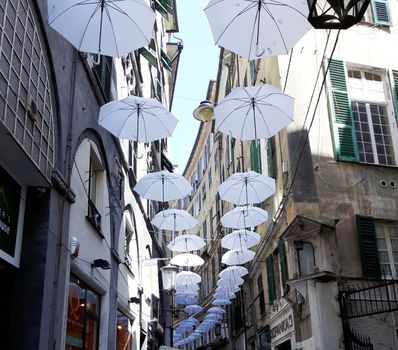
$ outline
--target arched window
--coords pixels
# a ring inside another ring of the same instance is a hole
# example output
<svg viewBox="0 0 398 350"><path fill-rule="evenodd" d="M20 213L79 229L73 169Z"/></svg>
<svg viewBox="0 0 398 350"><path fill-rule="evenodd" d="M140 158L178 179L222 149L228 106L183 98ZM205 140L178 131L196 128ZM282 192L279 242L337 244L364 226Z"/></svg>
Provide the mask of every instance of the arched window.
<svg viewBox="0 0 398 350"><path fill-rule="evenodd" d="M301 242L295 242L296 252L297 250L298 261L299 275L306 275L310 274L314 272L315 262L314 249L312 244L308 242L304 242L300 241Z"/></svg>

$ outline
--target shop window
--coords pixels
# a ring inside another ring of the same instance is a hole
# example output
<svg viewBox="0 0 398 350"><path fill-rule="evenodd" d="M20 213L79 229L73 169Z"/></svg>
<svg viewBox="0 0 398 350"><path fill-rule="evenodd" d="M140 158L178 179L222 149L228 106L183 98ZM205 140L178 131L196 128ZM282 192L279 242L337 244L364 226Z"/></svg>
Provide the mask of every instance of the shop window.
<svg viewBox="0 0 398 350"><path fill-rule="evenodd" d="M132 347L132 335L131 330L132 324L132 320L124 314L119 311L117 313L117 317L116 340L116 350L130 350Z"/></svg>
<svg viewBox="0 0 398 350"><path fill-rule="evenodd" d="M76 277L71 276L70 280L68 298L67 330L66 331L66 350L77 350L81 349L90 350L98 350L100 307L100 298L98 294L88 286Z"/></svg>
<svg viewBox="0 0 398 350"><path fill-rule="evenodd" d="M299 275L302 276L314 273L315 264L314 249L312 244L307 242L299 241L294 242L298 258L298 265Z"/></svg>

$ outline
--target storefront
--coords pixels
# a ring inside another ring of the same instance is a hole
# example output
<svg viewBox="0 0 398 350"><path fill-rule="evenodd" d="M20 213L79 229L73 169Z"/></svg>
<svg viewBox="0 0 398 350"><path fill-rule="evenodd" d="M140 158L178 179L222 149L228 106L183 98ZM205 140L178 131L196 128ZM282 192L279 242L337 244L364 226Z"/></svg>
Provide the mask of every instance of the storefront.
<svg viewBox="0 0 398 350"><path fill-rule="evenodd" d="M280 299L271 312L270 329L271 349L276 350L290 350L295 349L295 335L294 316L293 309L289 305L284 299Z"/></svg>

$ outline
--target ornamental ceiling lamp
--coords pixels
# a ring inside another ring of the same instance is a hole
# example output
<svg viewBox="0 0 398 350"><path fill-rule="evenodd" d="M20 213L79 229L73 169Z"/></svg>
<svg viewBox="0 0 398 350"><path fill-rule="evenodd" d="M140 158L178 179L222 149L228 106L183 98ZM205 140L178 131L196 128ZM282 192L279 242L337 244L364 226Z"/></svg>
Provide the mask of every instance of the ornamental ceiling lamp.
<svg viewBox="0 0 398 350"><path fill-rule="evenodd" d="M309 12L308 19L314 28L319 29L347 29L361 21L370 2L370 0L307 0L308 2Z"/></svg>

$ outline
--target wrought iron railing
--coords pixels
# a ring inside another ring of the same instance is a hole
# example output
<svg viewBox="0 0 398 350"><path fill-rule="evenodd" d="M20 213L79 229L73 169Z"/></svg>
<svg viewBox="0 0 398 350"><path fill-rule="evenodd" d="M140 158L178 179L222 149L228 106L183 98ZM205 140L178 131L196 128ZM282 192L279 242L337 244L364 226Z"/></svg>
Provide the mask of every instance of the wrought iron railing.
<svg viewBox="0 0 398 350"><path fill-rule="evenodd" d="M370 338L359 334L351 329L347 321L343 327L344 331L344 335L345 349L348 350L372 350L374 349L372 343L370 342Z"/></svg>

